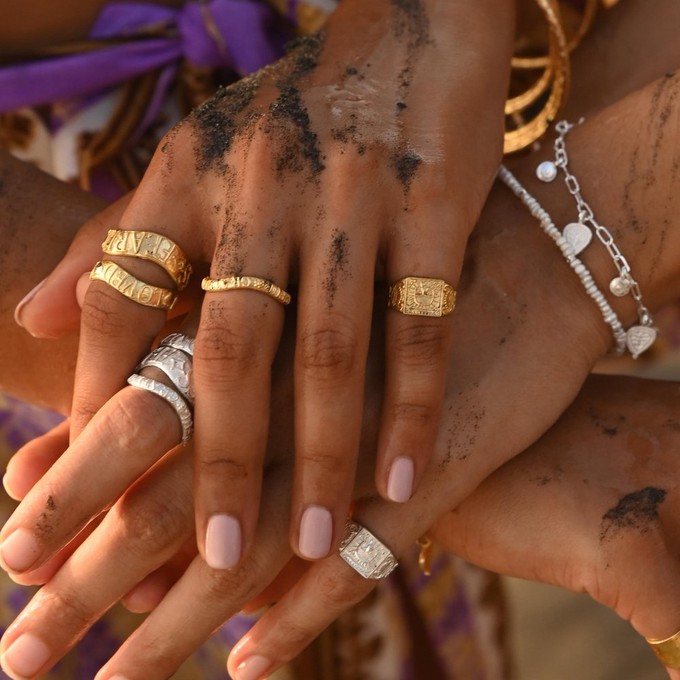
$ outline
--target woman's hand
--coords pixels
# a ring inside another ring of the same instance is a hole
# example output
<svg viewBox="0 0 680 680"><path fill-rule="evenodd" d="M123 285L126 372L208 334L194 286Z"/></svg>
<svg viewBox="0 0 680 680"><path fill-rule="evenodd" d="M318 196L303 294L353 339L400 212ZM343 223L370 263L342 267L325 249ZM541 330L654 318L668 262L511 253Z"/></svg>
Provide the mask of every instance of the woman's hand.
<svg viewBox="0 0 680 680"><path fill-rule="evenodd" d="M487 194L501 157L503 114L513 37L513 2L434 0L350 2L343 2L324 34L302 42L279 64L216 95L166 138L119 224L124 229L149 229L168 235L186 250L197 269L208 264L212 278L240 274L266 278L283 287L297 285L298 317L295 382L297 467L294 484L291 541L297 554L310 559L324 558L338 542L350 500L358 449L366 359L373 306L383 307L386 298L372 299L376 270L391 283L407 276L433 277L456 285L467 239ZM268 297L247 290L205 295L195 353L197 534L201 553L214 568L233 567L252 546L260 502L260 483L269 419L270 372L283 324L283 308ZM453 319L404 316L392 310L387 318L387 377L375 483L382 497L405 502L423 476L438 430L453 333ZM165 321L162 311L138 306L101 282L94 282L85 300L72 418L72 439L124 382ZM120 264L145 281L168 286L164 273L151 263L122 258ZM229 536L208 529L227 526Z"/></svg>

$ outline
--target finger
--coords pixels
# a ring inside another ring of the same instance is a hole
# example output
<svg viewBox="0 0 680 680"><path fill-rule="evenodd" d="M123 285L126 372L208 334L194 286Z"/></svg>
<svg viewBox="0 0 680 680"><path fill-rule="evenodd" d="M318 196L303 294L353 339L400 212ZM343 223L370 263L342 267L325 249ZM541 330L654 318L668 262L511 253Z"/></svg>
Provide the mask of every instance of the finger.
<svg viewBox="0 0 680 680"><path fill-rule="evenodd" d="M386 383L379 439L376 475L376 487L384 498L401 503L408 501L417 487L433 451L439 428L453 340L453 315L430 316L441 313L444 296L449 304L453 301L452 286L456 285L466 241L451 235L450 216L433 201L424 208L424 203L406 217L402 237L388 255L388 276L392 284L403 281L399 286L402 297L402 312L390 308L386 318Z"/></svg>
<svg viewBox="0 0 680 680"><path fill-rule="evenodd" d="M358 211L357 203L363 206L364 201L346 202L347 188L341 184L333 188L337 193L328 200L327 207L335 226L301 251L300 287L295 356L295 426L296 462L290 545L300 557L311 560L325 558L339 540L348 510L354 481L361 429L366 360L370 335L375 265L377 249L377 229L345 230L344 225L380 220L380 215Z"/></svg>
<svg viewBox="0 0 680 680"><path fill-rule="evenodd" d="M137 583L172 557L193 533L193 514L191 502L191 461L187 451L179 450L182 454L166 460L133 488L114 506L88 540L80 546L68 562L38 593L5 634L0 645L2 667L13 677L29 678L45 673L69 649L73 646L99 617Z"/></svg>
<svg viewBox="0 0 680 680"><path fill-rule="evenodd" d="M133 588L122 600L123 605L133 613L146 613L153 610L162 600L172 587L181 577L197 554L195 537L193 534L183 547L165 564L151 573Z"/></svg>
<svg viewBox="0 0 680 680"><path fill-rule="evenodd" d="M31 334L38 337L57 338L78 329L80 322L80 308L77 302L75 292L78 279L83 272L90 271L101 255L101 243L111 225L118 224L123 213L130 201L132 195L127 195L87 221L77 234L63 259L46 279L30 294L19 303L14 315Z"/></svg>
<svg viewBox="0 0 680 680"><path fill-rule="evenodd" d="M272 366L283 327L285 305L260 290L206 291L195 346L194 375L196 396L195 427L197 532L199 549L206 562L214 569L234 568L251 548L256 528L260 499L262 468L268 433ZM279 241L279 211L285 213L285 206L261 203L258 188L246 184L239 190L240 212L227 215L212 262L210 276L214 279L238 275L272 282L283 289L287 283L291 245L285 240ZM251 168L255 161L262 162L262 154L251 148L246 157L246 177L260 170Z"/></svg>
<svg viewBox="0 0 680 680"><path fill-rule="evenodd" d="M180 440L180 424L172 407L163 400L148 392L127 387L105 405L83 433L46 473L37 485L33 487L0 532L0 553L5 570L17 573L35 569L69 541L94 517L121 495L128 486Z"/></svg>
<svg viewBox="0 0 680 680"><path fill-rule="evenodd" d="M273 576L281 570L291 557L286 538L286 528L289 518L281 509L287 507L290 499L289 480L286 476L268 475L266 486L268 502L262 509L255 542L252 550L236 568L228 570L213 570L200 557L193 561L188 570L162 601L96 676L97 680L107 680L117 675L133 680L164 680L172 675L188 656L206 640L218 626L235 614L270 582ZM201 612L201 617L192 617L191 625L187 626L187 607Z"/></svg>
<svg viewBox="0 0 680 680"><path fill-rule="evenodd" d="M296 585L287 592L258 622L231 652L228 663L229 674L236 680L258 680L271 674L295 657L333 621L372 591L379 581L364 578L337 555L333 555L325 560L315 563ZM362 517L361 524L371 527L372 532L396 555L403 553L419 533L420 528L414 524L412 515L393 510L383 502L372 502Z"/></svg>
<svg viewBox="0 0 680 680"><path fill-rule="evenodd" d="M9 461L3 480L3 485L9 496L15 500L21 500L52 466L68 447L69 427L69 421L65 420L45 434L32 440L16 452Z"/></svg>
<svg viewBox="0 0 680 680"><path fill-rule="evenodd" d="M293 557L284 567L271 584L270 584L254 598L242 607L243 613L253 613L266 606L278 601L310 568L310 562Z"/></svg>

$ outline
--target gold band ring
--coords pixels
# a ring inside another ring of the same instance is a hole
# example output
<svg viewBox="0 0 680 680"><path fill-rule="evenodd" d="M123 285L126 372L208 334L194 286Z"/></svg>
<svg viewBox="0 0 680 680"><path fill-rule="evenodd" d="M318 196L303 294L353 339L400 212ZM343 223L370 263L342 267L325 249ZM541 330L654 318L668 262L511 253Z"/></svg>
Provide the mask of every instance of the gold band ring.
<svg viewBox="0 0 680 680"><path fill-rule="evenodd" d="M162 267L171 277L180 291L186 287L192 272L192 267L185 253L174 241L160 234L146 231L111 229L102 245L103 252L108 255L130 256L150 261Z"/></svg>
<svg viewBox="0 0 680 680"><path fill-rule="evenodd" d="M406 277L389 286L389 299L388 306L406 315L437 317L448 315L454 311L456 303L456 291L452 286L443 280L418 277Z"/></svg>
<svg viewBox="0 0 680 680"><path fill-rule="evenodd" d="M673 669L680 669L680 630L677 633L670 637L660 640L647 638L646 640L660 661L667 667Z"/></svg>
<svg viewBox="0 0 680 680"><path fill-rule="evenodd" d="M291 295L269 280L250 276L230 276L228 277L215 279L208 277L204 278L201 286L204 291L211 292L220 292L245 289L252 290L263 293L271 297L285 306L291 303Z"/></svg>
<svg viewBox="0 0 680 680"><path fill-rule="evenodd" d="M96 263L90 275L91 280L104 282L131 300L145 306L166 310L171 309L176 302L177 296L173 290L154 286L146 283L138 279L117 264L111 261L105 260Z"/></svg>

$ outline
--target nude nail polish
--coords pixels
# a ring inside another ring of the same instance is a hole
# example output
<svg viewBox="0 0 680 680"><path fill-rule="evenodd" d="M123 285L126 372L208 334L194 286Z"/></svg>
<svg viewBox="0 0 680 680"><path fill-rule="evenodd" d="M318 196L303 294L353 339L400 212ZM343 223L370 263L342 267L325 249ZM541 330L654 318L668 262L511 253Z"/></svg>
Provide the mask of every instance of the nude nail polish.
<svg viewBox="0 0 680 680"><path fill-rule="evenodd" d="M14 678L33 677L48 660L51 654L49 647L38 637L29 633L25 633L17 638L9 647L1 657L0 663L7 674Z"/></svg>
<svg viewBox="0 0 680 680"><path fill-rule="evenodd" d="M330 550L333 531L333 519L331 513L324 507L312 505L305 509L300 522L299 543L299 552L306 559L319 559L327 556Z"/></svg>
<svg viewBox="0 0 680 680"><path fill-rule="evenodd" d="M34 535L26 529L21 528L16 530L5 539L0 546L0 553L3 563L10 571L19 572L23 572L27 570L35 563L39 556L41 551L40 545Z"/></svg>
<svg viewBox="0 0 680 680"><path fill-rule="evenodd" d="M387 497L394 502L403 503L408 501L411 497L413 491L414 471L414 464L411 458L405 457L398 457L393 462L389 473L387 487Z"/></svg>
<svg viewBox="0 0 680 680"><path fill-rule="evenodd" d="M272 662L268 659L259 655L254 655L249 657L238 666L235 672L235 680L260 680L272 665Z"/></svg>
<svg viewBox="0 0 680 680"><path fill-rule="evenodd" d="M44 279L34 287L17 305L15 309L14 316L14 320L19 326L24 327L21 318L23 311L28 303L30 302L44 285L47 279Z"/></svg>
<svg viewBox="0 0 680 680"><path fill-rule="evenodd" d="M206 532L205 549L206 562L212 569L228 569L233 567L241 560L242 544L242 539L240 523L235 517L227 514L216 514L209 519Z"/></svg>

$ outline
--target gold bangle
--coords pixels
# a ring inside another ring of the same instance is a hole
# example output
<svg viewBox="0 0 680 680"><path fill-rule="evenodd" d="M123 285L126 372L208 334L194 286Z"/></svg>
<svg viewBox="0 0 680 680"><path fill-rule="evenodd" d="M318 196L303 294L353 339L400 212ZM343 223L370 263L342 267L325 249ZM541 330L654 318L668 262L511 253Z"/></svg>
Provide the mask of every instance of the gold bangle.
<svg viewBox="0 0 680 680"><path fill-rule="evenodd" d="M220 292L247 289L266 294L285 306L291 303L291 295L269 280L251 276L231 276L227 277L214 279L209 277L204 278L201 285L202 289L207 292Z"/></svg>
<svg viewBox="0 0 680 680"><path fill-rule="evenodd" d="M170 275L180 291L186 287L192 272L192 267L183 250L173 241L167 237L154 232L134 230L111 229L102 245L103 252L108 255L129 256L151 261L160 266Z"/></svg>
<svg viewBox="0 0 680 680"><path fill-rule="evenodd" d="M177 297L174 291L149 284L138 279L114 262L105 260L96 263L90 275L91 281L101 281L107 284L132 301L145 306L166 310L171 309L176 301Z"/></svg>
<svg viewBox="0 0 680 680"><path fill-rule="evenodd" d="M680 669L680 630L677 633L667 638L659 640L646 638L646 641L659 659L666 667L673 669Z"/></svg>

